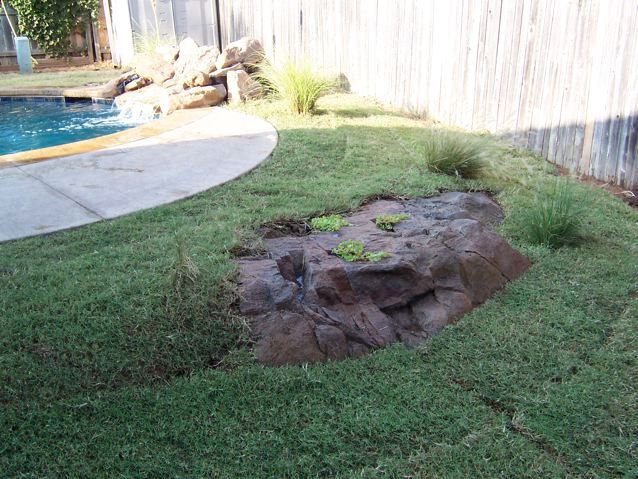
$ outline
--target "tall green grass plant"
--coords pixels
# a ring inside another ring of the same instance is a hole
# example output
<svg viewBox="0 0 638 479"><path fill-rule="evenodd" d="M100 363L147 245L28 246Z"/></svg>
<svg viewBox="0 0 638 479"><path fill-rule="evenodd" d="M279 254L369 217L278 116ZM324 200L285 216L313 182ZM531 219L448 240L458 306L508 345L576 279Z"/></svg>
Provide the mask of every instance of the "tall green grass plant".
<svg viewBox="0 0 638 479"><path fill-rule="evenodd" d="M441 130L433 130L428 133L423 145L423 152L426 168L432 172L465 178L478 178L486 167L486 158L489 154L491 142L476 136Z"/></svg>
<svg viewBox="0 0 638 479"><path fill-rule="evenodd" d="M282 98L286 103L291 111L300 114L310 114L315 108L316 102L322 95L327 93L334 88L336 82L312 68L307 62L296 63L291 61L287 61L280 65L274 65L264 59L257 67L257 72L252 76L263 85L265 90L274 96Z"/></svg>
<svg viewBox="0 0 638 479"><path fill-rule="evenodd" d="M565 179L559 179L545 191L539 192L534 205L522 212L522 219L527 238L531 243L556 248L566 245L576 243L581 238L582 212L574 185Z"/></svg>

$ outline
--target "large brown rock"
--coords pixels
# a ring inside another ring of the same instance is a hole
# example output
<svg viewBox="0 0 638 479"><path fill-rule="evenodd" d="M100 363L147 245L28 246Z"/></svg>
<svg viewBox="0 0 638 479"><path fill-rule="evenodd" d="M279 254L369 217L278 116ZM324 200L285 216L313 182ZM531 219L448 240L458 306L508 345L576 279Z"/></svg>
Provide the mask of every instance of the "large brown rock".
<svg viewBox="0 0 638 479"><path fill-rule="evenodd" d="M319 233L306 236L271 238L264 241L268 255L240 260L240 312L250 317L258 359L265 364L276 365L341 359L362 354L398 341L410 346L417 345L492 296L508 282L520 276L530 265L529 261L505 242L489 226L502 220L502 211L489 197L480 193L448 193L437 197L404 201L376 201L347 219L351 225L336 233ZM368 251L386 251L390 256L378 262L346 262L331 253L332 248L347 239L361 240ZM383 231L376 227L375 218L381 214L406 213L411 217L395 225L394 231Z"/></svg>
<svg viewBox="0 0 638 479"><path fill-rule="evenodd" d="M212 86L195 87L176 93L168 95L166 101L161 104L161 112L166 115L178 110L204 107L215 106L223 102L226 97L226 88L222 85L216 85Z"/></svg>
<svg viewBox="0 0 638 479"><path fill-rule="evenodd" d="M251 78L247 72L243 70L232 70L227 72L228 98L229 102L234 103L239 103L248 100L256 99L261 95L262 89L260 84Z"/></svg>
<svg viewBox="0 0 638 479"><path fill-rule="evenodd" d="M236 63L236 64L220 69L213 71L210 75L211 79L222 79L226 77L229 72L234 71L239 71L237 70L245 71L244 66L240 63Z"/></svg>
<svg viewBox="0 0 638 479"><path fill-rule="evenodd" d="M160 113L169 100L169 92L165 89L155 84L151 84L143 88L133 91L127 92L115 98L115 105L121 110L143 109L153 113Z"/></svg>
<svg viewBox="0 0 638 479"><path fill-rule="evenodd" d="M157 53L149 53L151 54L137 55L134 60L134 69L139 76L148 79L157 85L161 85L167 80L173 77L175 73L175 69L172 63L165 60L161 54Z"/></svg>
<svg viewBox="0 0 638 479"><path fill-rule="evenodd" d="M147 78L139 77L125 84L124 91L127 92L138 90L148 85L151 82Z"/></svg>
<svg viewBox="0 0 638 479"><path fill-rule="evenodd" d="M216 60L216 68L219 69L225 68L237 63L243 63L249 65L253 65L259 63L262 59L264 55L264 50L260 42L256 39L249 37L242 37L241 39L228 44Z"/></svg>
<svg viewBox="0 0 638 479"><path fill-rule="evenodd" d="M180 64L185 65L187 61L196 56L199 48L199 46L195 40L190 37L187 37L179 42L178 49L177 60L179 60L180 55L181 57Z"/></svg>
<svg viewBox="0 0 638 479"><path fill-rule="evenodd" d="M179 76L176 83L180 88L185 89L201 86L208 86L212 84L212 81L209 75L201 71L192 70L184 74Z"/></svg>
<svg viewBox="0 0 638 479"><path fill-rule="evenodd" d="M211 84L210 73L215 70L215 63L220 53L216 46L198 46L195 41L190 38L186 38L179 43L179 55L174 65L177 84L183 88L188 88L200 86L206 86Z"/></svg>
<svg viewBox="0 0 638 479"><path fill-rule="evenodd" d="M98 98L111 99L122 93L127 85L138 77L134 71L128 71L109 81L101 85L93 86L85 86L69 88L64 89L62 93L64 97L73 98Z"/></svg>

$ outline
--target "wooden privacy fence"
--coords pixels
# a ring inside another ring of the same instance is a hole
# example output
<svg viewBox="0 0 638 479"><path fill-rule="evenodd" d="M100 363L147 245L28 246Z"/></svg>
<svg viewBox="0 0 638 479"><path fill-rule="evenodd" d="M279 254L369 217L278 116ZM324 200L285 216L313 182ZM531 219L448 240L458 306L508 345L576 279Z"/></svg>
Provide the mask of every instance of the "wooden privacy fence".
<svg viewBox="0 0 638 479"><path fill-rule="evenodd" d="M124 8L128 8L131 26L134 35L133 42L137 43L145 37L154 37L157 33L156 31L159 27L159 37L164 41L179 41L188 35L201 45L214 45L218 43L216 10L214 0L155 0L155 7L152 0L110 0L114 6L118 2L125 3Z"/></svg>
<svg viewBox="0 0 638 479"><path fill-rule="evenodd" d="M219 0L221 36L223 45L247 34L263 41L268 54L276 58L304 58L348 78L352 91L465 128L496 132L543 155L549 160L579 173L631 187L638 185L638 164L636 159L638 82L638 2L633 0Z"/></svg>
<svg viewBox="0 0 638 479"><path fill-rule="evenodd" d="M192 38L200 45L215 45L219 47L219 25L217 13L217 0L101 0L105 10L110 14L106 16L108 25L113 62L117 65L126 65L132 62L137 52L143 52L154 46L175 43L188 36Z"/></svg>

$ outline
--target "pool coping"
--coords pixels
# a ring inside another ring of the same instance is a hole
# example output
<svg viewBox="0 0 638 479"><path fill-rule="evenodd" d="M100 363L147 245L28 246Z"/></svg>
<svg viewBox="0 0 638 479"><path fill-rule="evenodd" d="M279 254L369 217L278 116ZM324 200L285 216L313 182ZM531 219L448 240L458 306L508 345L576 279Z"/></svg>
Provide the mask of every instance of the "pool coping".
<svg viewBox="0 0 638 479"><path fill-rule="evenodd" d="M29 87L15 88L11 87L7 88L0 88L0 96L13 97L31 97L35 96L40 97L48 97L55 96L60 97L65 96L63 91L67 88L47 87ZM90 96L85 98L90 99Z"/></svg>
<svg viewBox="0 0 638 479"><path fill-rule="evenodd" d="M105 96L104 83L97 85L91 85L71 87L6 87L0 88L0 96L13 97L19 97L23 96L30 97L35 97L60 96L71 99L113 99L113 96Z"/></svg>
<svg viewBox="0 0 638 479"><path fill-rule="evenodd" d="M89 139L48 147L3 155L0 155L0 169L24 165L61 157L90 152L122 145L154 136L194 122L202 118L210 112L210 107L186 110L179 110L168 116L157 119L145 124L118 132ZM0 91L0 96L6 96Z"/></svg>

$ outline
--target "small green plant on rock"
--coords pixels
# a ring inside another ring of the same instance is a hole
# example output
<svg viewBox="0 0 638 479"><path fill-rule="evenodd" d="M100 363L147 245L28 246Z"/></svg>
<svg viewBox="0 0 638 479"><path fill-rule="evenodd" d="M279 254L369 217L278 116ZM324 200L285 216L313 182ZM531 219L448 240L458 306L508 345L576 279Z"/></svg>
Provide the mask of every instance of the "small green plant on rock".
<svg viewBox="0 0 638 479"><path fill-rule="evenodd" d="M381 251L379 252L367 252L364 250L364 246L362 242L357 240L347 240L340 243L337 247L333 248L332 253L344 260L349 262L362 261L377 262L389 256L389 253Z"/></svg>
<svg viewBox="0 0 638 479"><path fill-rule="evenodd" d="M351 224L340 215L329 215L325 216L317 217L311 220L310 225L313 230L331 232L339 231L342 228Z"/></svg>
<svg viewBox="0 0 638 479"><path fill-rule="evenodd" d="M400 214L396 214L382 215L375 218L375 223L378 228L385 231L393 231L395 225L402 221L410 218L409 214L402 213Z"/></svg>
<svg viewBox="0 0 638 479"><path fill-rule="evenodd" d="M373 262L377 262L381 260L390 256L390 254L384 251L381 251L377 252L364 252L364 258L366 261Z"/></svg>
<svg viewBox="0 0 638 479"><path fill-rule="evenodd" d="M522 220L525 227L528 239L531 243L542 245L552 248L557 248L561 246L576 243L580 238L581 220L582 210L579 205L574 186L566 180L558 180L548 193L541 193L532 207L525 210L523 214Z"/></svg>

